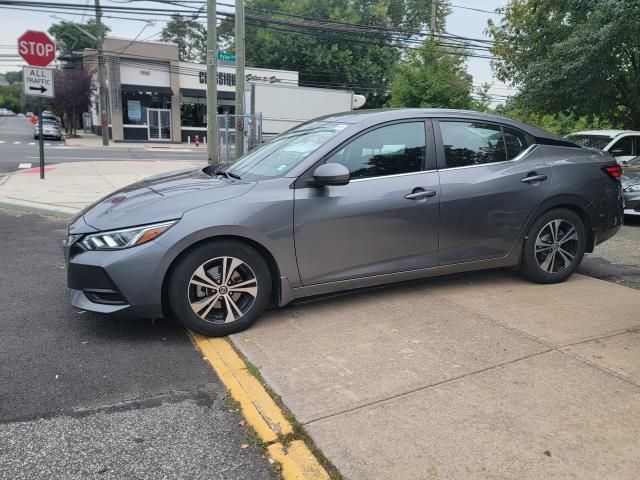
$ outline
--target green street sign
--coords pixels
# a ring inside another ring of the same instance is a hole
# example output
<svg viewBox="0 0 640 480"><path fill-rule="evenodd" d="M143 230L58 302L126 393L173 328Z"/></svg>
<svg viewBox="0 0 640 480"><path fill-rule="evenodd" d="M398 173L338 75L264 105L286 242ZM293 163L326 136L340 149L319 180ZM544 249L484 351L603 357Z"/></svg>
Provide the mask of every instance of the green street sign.
<svg viewBox="0 0 640 480"><path fill-rule="evenodd" d="M217 51L217 59L221 61L230 62L235 62L236 58L235 54L233 53L229 53L221 51Z"/></svg>

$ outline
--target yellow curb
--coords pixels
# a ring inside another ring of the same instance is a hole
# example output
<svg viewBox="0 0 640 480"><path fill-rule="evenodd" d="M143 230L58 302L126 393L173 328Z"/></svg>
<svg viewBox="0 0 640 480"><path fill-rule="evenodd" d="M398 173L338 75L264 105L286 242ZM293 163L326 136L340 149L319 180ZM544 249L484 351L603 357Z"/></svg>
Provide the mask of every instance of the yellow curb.
<svg viewBox="0 0 640 480"><path fill-rule="evenodd" d="M193 342L204 355L235 400L239 402L245 419L256 431L261 440L269 445L268 450L270 457L282 464L282 477L286 480L328 480L329 476L303 441L299 440L291 441L286 447L278 442L278 434L285 435L293 433L293 427L259 381L248 372L246 364L226 340L218 338L208 338L193 332L189 332Z"/></svg>
<svg viewBox="0 0 640 480"><path fill-rule="evenodd" d="M268 447L268 452L271 457L282 465L282 476L287 480L305 480L309 479L326 480L330 478L326 472L319 464L314 456L303 441L299 440L294 440L285 447L279 443L274 443Z"/></svg>

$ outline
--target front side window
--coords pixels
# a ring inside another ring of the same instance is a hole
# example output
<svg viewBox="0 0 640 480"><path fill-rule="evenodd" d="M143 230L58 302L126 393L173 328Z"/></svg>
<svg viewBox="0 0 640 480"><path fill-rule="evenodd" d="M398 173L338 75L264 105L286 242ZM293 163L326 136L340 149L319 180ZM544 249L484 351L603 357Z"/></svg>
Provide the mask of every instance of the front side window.
<svg viewBox="0 0 640 480"><path fill-rule="evenodd" d="M352 179L366 178L415 172L422 171L426 150L425 122L409 122L381 127L360 136L335 153L328 159L326 163L339 163L344 165L349 169Z"/></svg>
<svg viewBox="0 0 640 480"><path fill-rule="evenodd" d="M477 122L455 122L439 121L447 167L456 167L485 164L505 161L507 157L501 127Z"/></svg>
<svg viewBox="0 0 640 480"><path fill-rule="evenodd" d="M244 156L226 169L227 172L240 176L243 180L256 181L285 176L292 169L303 161L311 154L346 128L347 124L322 121L313 121L301 125L280 135Z"/></svg>
<svg viewBox="0 0 640 480"><path fill-rule="evenodd" d="M633 136L628 136L622 138L616 142L614 144L609 150L613 155L618 156L629 156L634 155L633 150Z"/></svg>

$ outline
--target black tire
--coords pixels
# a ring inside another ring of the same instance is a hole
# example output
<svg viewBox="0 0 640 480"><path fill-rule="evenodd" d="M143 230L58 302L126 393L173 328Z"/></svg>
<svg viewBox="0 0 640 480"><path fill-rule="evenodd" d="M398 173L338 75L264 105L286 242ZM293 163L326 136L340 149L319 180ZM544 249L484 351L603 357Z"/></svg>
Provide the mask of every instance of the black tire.
<svg viewBox="0 0 640 480"><path fill-rule="evenodd" d="M219 240L200 245L182 256L172 271L168 283L168 298L173 313L179 322L187 328L207 336L224 336L244 330L253 324L260 316L270 300L272 285L271 275L267 263L259 253L249 246L240 242L225 240ZM233 291L233 285L250 282L253 277L255 281L238 293ZM223 262L226 266L229 281L225 283L222 278ZM197 271L202 265L204 269L200 271L207 275L206 279L196 275ZM197 314L193 308L202 308ZM204 284L214 286L206 289ZM222 260L223 256L232 260ZM202 307L192 307L192 305L202 305ZM219 300L210 302L214 297ZM256 290L253 296L254 282ZM243 290L252 290L251 294Z"/></svg>
<svg viewBox="0 0 640 480"><path fill-rule="evenodd" d="M525 239L519 271L524 277L534 282L545 284L564 282L579 266L584 255L586 242L586 230L583 222L579 215L569 209L557 208L544 213L532 224ZM575 228L575 240L572 233L570 227Z"/></svg>

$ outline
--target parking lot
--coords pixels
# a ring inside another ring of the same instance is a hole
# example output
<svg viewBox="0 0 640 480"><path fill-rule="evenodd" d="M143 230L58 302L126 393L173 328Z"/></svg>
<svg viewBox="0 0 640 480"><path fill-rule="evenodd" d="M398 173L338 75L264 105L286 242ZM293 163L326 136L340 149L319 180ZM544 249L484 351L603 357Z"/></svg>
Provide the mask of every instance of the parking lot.
<svg viewBox="0 0 640 480"><path fill-rule="evenodd" d="M640 318L637 313L640 280L640 222L630 218L620 234L584 260L580 275L561 285L534 285L505 270L466 274L314 299L270 312L249 331L233 336L232 342L259 370L266 382L303 425L316 444L346 478L637 478L640 422ZM4 273L0 280L5 309L0 354L0 460L3 478L143 478L169 476L197 478L273 478L274 473L258 447L251 445L216 376L177 325L167 320L116 321L69 308L66 298L64 263L58 249L64 234L64 220L4 210L1 217Z"/></svg>

